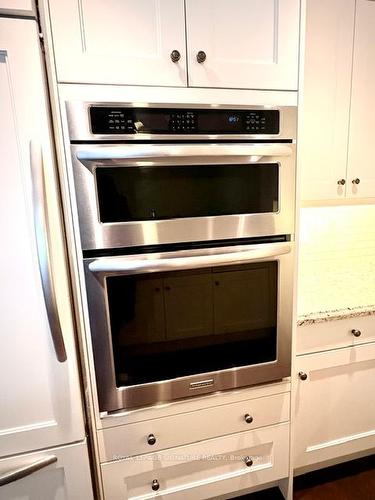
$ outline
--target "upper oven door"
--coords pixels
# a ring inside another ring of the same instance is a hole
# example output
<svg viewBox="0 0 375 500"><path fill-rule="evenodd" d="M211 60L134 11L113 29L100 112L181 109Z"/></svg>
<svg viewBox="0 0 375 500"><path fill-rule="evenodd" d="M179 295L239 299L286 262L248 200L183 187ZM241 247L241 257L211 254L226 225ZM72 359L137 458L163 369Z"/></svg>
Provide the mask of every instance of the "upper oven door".
<svg viewBox="0 0 375 500"><path fill-rule="evenodd" d="M295 166L295 145L291 143L205 144L181 144L170 144L72 145L72 151L75 187L82 245L84 250L238 238L246 238L282 234L292 234L294 230Z"/></svg>

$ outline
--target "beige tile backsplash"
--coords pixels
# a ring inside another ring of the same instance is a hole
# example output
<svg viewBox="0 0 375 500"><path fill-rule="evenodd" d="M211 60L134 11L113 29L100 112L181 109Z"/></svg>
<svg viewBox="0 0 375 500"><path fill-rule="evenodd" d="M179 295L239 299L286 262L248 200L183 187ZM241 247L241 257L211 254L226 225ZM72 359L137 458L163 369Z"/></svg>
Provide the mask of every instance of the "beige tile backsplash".
<svg viewBox="0 0 375 500"><path fill-rule="evenodd" d="M301 209L298 302L298 314L302 315L315 312L335 310L375 304L375 205L323 207Z"/></svg>

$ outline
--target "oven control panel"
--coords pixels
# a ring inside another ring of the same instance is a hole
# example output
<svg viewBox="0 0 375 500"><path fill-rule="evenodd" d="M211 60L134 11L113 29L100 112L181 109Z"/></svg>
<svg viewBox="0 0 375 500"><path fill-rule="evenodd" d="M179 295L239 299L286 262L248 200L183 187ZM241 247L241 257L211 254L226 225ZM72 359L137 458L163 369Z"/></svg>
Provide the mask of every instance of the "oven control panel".
<svg viewBox="0 0 375 500"><path fill-rule="evenodd" d="M142 107L138 108L124 107L93 106L89 108L89 117L92 133L103 135L152 134L173 135L177 134L190 135L211 135L231 134L242 135L278 135L280 131L280 111L275 109L268 110L260 109L196 109L156 108Z"/></svg>

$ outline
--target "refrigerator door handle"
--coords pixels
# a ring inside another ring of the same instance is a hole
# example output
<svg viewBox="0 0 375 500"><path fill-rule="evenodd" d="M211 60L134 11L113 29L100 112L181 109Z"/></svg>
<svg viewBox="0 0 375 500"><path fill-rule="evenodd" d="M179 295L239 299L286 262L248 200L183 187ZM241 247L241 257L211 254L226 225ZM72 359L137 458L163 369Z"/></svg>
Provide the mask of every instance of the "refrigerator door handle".
<svg viewBox="0 0 375 500"><path fill-rule="evenodd" d="M43 168L43 160L42 151L40 146L31 141L30 144L30 156L32 187L33 201L33 210L34 226L37 248L39 268L42 284L43 293L50 330L57 358L59 362L67 361L67 357L57 304L56 295L52 273L47 212L46 192Z"/></svg>
<svg viewBox="0 0 375 500"><path fill-rule="evenodd" d="M48 456L39 459L27 465L20 466L14 469L1 474L0 475L0 487L16 481L23 478L28 476L41 469L58 461L56 456Z"/></svg>

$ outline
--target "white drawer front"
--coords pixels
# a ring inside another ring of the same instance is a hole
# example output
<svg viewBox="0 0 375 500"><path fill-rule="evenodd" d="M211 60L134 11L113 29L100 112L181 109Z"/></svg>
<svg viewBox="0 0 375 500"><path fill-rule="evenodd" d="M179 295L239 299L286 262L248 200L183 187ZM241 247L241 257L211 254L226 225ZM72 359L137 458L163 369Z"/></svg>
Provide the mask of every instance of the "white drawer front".
<svg viewBox="0 0 375 500"><path fill-rule="evenodd" d="M119 458L149 453L159 450L233 433L249 430L290 420L289 419L290 393L283 393L272 396L243 401L188 413L105 429L98 432L100 456L101 462L108 462ZM148 442L148 438L152 434L156 441L152 446ZM245 420L247 415L250 423Z"/></svg>
<svg viewBox="0 0 375 500"><path fill-rule="evenodd" d="M289 423L279 425L205 441L169 450L110 463L102 464L102 475L105 500L144 500L158 496L172 500L188 500L210 498L227 493L241 490L280 479L288 475L289 439ZM245 457L249 457L253 463L249 467L245 463ZM155 492L152 487L155 482L158 488Z"/></svg>
<svg viewBox="0 0 375 500"><path fill-rule="evenodd" d="M365 343L375 341L375 315L362 317L356 317L348 319L338 320L334 320L310 325L300 326L297 330L297 355L310 353ZM359 337L354 335L353 330L357 330L356 334L360 333Z"/></svg>

